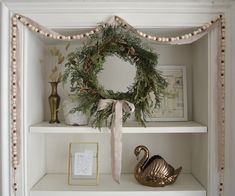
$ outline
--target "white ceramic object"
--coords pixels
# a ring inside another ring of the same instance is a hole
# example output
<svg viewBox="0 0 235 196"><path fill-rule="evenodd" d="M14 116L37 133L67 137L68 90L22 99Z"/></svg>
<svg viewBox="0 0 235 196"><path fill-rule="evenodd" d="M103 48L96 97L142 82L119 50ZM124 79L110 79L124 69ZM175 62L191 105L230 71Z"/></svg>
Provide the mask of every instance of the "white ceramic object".
<svg viewBox="0 0 235 196"><path fill-rule="evenodd" d="M75 126L83 125L87 125L88 124L88 120L87 116L83 113L78 111L73 113L69 111L71 111L71 110L79 105L79 101L72 100L71 98L67 98L63 103L63 111L65 122L65 124Z"/></svg>

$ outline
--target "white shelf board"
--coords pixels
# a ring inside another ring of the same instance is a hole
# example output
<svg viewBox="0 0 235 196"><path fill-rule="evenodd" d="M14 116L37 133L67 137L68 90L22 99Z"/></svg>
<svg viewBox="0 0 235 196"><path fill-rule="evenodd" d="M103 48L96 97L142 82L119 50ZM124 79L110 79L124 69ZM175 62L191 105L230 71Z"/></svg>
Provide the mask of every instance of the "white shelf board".
<svg viewBox="0 0 235 196"><path fill-rule="evenodd" d="M186 121L184 122L148 122L146 123L146 127L143 127L139 125L135 122L128 122L123 125L123 133L206 133L207 131L207 127L198 123L191 121ZM108 133L111 131L107 128L102 128L101 130L92 128L93 127L85 126L68 126L63 123L57 124L50 124L47 122L41 122L30 127L30 132L33 133Z"/></svg>
<svg viewBox="0 0 235 196"><path fill-rule="evenodd" d="M110 175L101 175L99 185L93 186L72 186L68 185L68 179L67 174L47 174L32 188L30 192L30 196L85 196L100 196L98 195L106 196L110 196L112 193L112 196L128 196L132 195L137 196L141 196L145 195L152 196L206 196L206 191L196 179L190 174L182 174L178 177L177 181L173 184L162 188L156 187L149 187L141 185L135 180L133 174L122 174L120 184L115 183L112 179Z"/></svg>

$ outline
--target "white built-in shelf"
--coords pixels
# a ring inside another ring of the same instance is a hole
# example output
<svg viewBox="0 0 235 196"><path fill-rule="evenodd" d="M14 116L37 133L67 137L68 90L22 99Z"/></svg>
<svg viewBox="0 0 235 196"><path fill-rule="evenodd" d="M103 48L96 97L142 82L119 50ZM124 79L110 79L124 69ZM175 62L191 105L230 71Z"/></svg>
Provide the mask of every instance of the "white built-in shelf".
<svg viewBox="0 0 235 196"><path fill-rule="evenodd" d="M99 185L93 186L72 186L68 185L68 178L66 174L47 174L32 188L30 192L30 196L79 196L116 196L206 196L206 191L198 181L190 174L182 174L178 177L177 181L173 184L162 188L157 187L149 187L141 185L135 180L133 174L122 174L121 179L121 184L118 184L113 181L110 175L101 175Z"/></svg>
<svg viewBox="0 0 235 196"><path fill-rule="evenodd" d="M207 127L198 123L191 121L187 121L185 122L148 122L146 123L146 127L143 127L139 125L135 122L128 122L123 125L123 133L206 133L207 131ZM107 128L102 128L101 130L92 128L93 127L85 126L68 126L63 123L57 124L50 124L47 122L41 122L30 127L30 132L33 133L108 133L111 131Z"/></svg>

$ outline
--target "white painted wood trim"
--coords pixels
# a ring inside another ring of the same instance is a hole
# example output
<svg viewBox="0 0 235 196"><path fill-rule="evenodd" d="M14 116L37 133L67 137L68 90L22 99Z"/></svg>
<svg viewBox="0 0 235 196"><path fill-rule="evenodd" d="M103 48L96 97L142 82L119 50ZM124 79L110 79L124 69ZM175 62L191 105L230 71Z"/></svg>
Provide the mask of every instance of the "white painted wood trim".
<svg viewBox="0 0 235 196"><path fill-rule="evenodd" d="M100 3L99 5L91 3L80 2L80 3L48 3L30 3L7 3L7 7L1 3L1 8L8 12L8 7L11 12L19 12L26 15L38 18L42 17L45 22L48 16L49 17L56 13L62 17L67 13L80 13L76 16L81 16L88 13L106 13L108 16L116 14L121 16L127 13L141 13L146 16L145 21L151 16L159 17L158 16L163 13L168 14L181 14L181 16L189 14L194 14L194 16L200 16L198 20L191 23L181 23L185 26L189 26L200 25L209 20L206 20L222 12L226 13L231 3L207 3L203 2L187 3L186 2L180 3L172 3L174 2L166 3L144 3L146 2L134 4L129 2L125 4L125 2L116 3L116 6L107 2ZM4 168L5 174L2 183L8 192L4 192L3 196L8 196L10 192L9 178L9 136L9 132L5 132L1 135L4 140L2 144L7 149L1 155L5 160L1 160L3 164L8 162L8 164ZM4 112L4 117L1 116L1 130L9 130L9 113L8 109L9 104L8 95L9 92L4 89L9 83L3 83L2 73L1 78L1 86L5 86L0 91L7 96L1 96L1 106L3 105L7 109L7 113ZM1 65L4 66L4 72L2 72L6 78L8 71L8 60L9 55L6 49L9 45L9 37L4 37L7 39L2 39L2 33L0 38L5 41L0 43L2 43L0 47L5 49L1 52ZM98 20L93 19L91 21L87 20L83 26L93 26ZM8 31L8 24L1 28L1 34L3 31ZM216 189L216 185L209 183L209 189ZM59 28L64 21L61 21L53 26ZM212 179L217 175L210 173L208 178ZM77 24L72 22L66 27L73 27ZM47 23L49 27L55 23ZM2 58L6 59L4 64L2 62ZM9 21L9 16L5 22ZM1 21L1 25L4 25L3 21ZM173 24L167 23L165 25L171 25ZM158 23L158 26L164 25ZM136 23L137 27L140 23ZM148 15L145 13L151 13ZM213 138L210 142L212 142Z"/></svg>
<svg viewBox="0 0 235 196"><path fill-rule="evenodd" d="M226 132L225 139L226 142L225 147L225 193L224 195L233 196L234 192L232 190L234 187L233 183L234 179L232 180L231 178L234 167L235 162L233 162L233 153L234 149L233 144L235 141L233 137L234 130L233 129L232 123L234 122L234 115L231 113L234 112L234 100L232 96L232 94L234 90L234 84L233 80L234 76L232 71L235 63L235 56L234 58L235 47L234 49L235 43L234 35L235 31L231 28L234 28L235 19L234 16L235 6L235 2L233 2L233 7L231 7L226 13L225 11L226 25L226 59L226 64L225 71L226 69L225 75L226 73L225 84L226 84L225 89L225 107L226 123L225 128Z"/></svg>
<svg viewBox="0 0 235 196"><path fill-rule="evenodd" d="M0 181L0 195L9 196L10 194L10 151L9 147L10 143L9 142L10 138L9 133L9 81L9 15L8 8L4 4L0 2L0 21L1 19L0 26L0 86L1 84L0 93L0 102L1 106L0 115L0 142L1 146L0 151L0 174L1 172Z"/></svg>
<svg viewBox="0 0 235 196"><path fill-rule="evenodd" d="M216 127L215 128L217 118L216 115L217 112L214 106L217 102L217 100L212 96L215 94L217 83L216 79L217 75L217 71L216 73L217 67L214 65L217 65L215 60L217 55L218 48L217 48L219 43L217 43L218 30L214 30L209 33L208 40L208 94L208 146L208 193L207 191L208 196L219 196L218 189L219 182L218 163L218 135Z"/></svg>
<svg viewBox="0 0 235 196"><path fill-rule="evenodd" d="M76 1L78 2L73 1L67 2L69 1L59 2L42 2L38 1L32 2L26 2L20 1L22 2L6 2L9 9L15 12L34 13L68 13L69 10L71 14L72 13L83 12L88 13L92 13L96 12L103 13L103 12L108 13L113 13L118 12L122 10L126 12L142 12L146 13L146 9L149 12L158 12L163 13L167 12L170 13L175 12L182 13L190 13L194 12L207 13L214 13L221 12L221 10L226 9L230 6L230 2L185 2L169 2L163 1L165 2L149 1L136 2L126 1L95 1L91 2L85 1Z"/></svg>
<svg viewBox="0 0 235 196"><path fill-rule="evenodd" d="M144 133L142 134L149 133L206 133L207 131L207 127L198 123L191 121L187 121L185 122L147 122L146 125L148 127L137 126L139 125L135 122L127 122L127 123L123 125L123 133ZM47 122L43 122L38 124L37 124L30 127L30 132L33 133L110 133L110 130L107 128L102 128L101 130L92 128L87 126L68 126L63 123L57 124L50 124Z"/></svg>
<svg viewBox="0 0 235 196"><path fill-rule="evenodd" d="M224 186L225 190L224 195L232 196L235 193L231 191L233 186L231 182L231 173L233 164L231 158L232 143L234 142L231 138L231 125L232 121L231 117L232 117L231 113L234 108L231 108L232 104L231 93L233 91L232 86L232 82L231 78L234 77L231 72L232 72L232 58L235 56L231 54L232 49L231 42L232 42L231 35L232 37L231 24L232 19L230 13L230 8L225 12L226 24L226 43L225 76L226 76L225 81L226 86L225 93L225 112L226 117L225 122L226 138L225 151L225 182ZM208 99L209 107L209 112L208 136L209 134L208 141L208 196L215 196L219 195L217 191L218 189L218 144L217 146L218 139L217 134L214 130L213 124L214 124L211 118L216 111L212 106L214 101L212 96L214 91L213 84L212 84L216 78L212 76L215 71L212 60L214 59L209 58L209 73L211 73L209 77L209 95ZM214 33L210 33L208 41L208 48L209 46L208 56L211 57L216 53L215 47L215 40L217 40Z"/></svg>
<svg viewBox="0 0 235 196"><path fill-rule="evenodd" d="M22 168L22 172L21 170L22 176L22 195L19 196L28 196L29 194L27 185L28 183L28 168L27 170L28 164L27 160L28 154L28 148L27 150L28 145L27 134L25 130L27 130L27 127L24 126L28 123L26 123L26 119L27 103L27 90L25 87L26 82L28 81L26 77L27 75L27 70L26 70L24 65L26 65L27 57L28 54L26 53L28 44L27 43L27 34L25 30L25 28L19 28L20 34L20 38L19 36L20 43L22 43L20 47L21 54L19 54L21 62L22 68L23 68L22 73L22 78L23 76L22 83L22 93L21 91L22 98L21 102L23 110L21 114L22 116L23 114L22 130L21 137L22 141L21 145L22 149L22 164L21 162Z"/></svg>
<svg viewBox="0 0 235 196"><path fill-rule="evenodd" d="M234 183L235 179L235 166L234 168L235 162L235 123L234 119L235 113L235 88L233 79L235 74L235 37L234 39L235 31L235 1L234 1L231 8L230 13L230 20L228 24L229 24L230 28L230 37L231 49L230 54L232 54L228 57L231 63L230 66L230 79L229 84L230 82L230 89L229 89L231 93L230 96L230 104L229 102L230 110L230 115L229 113L230 121L230 131L231 133L230 138L229 140L228 138L230 151L226 154L230 157L229 162L230 163L228 171L226 173L228 174L226 179L227 181L225 182L229 182L229 185L226 185L227 191L229 196L233 196L235 189Z"/></svg>
<svg viewBox="0 0 235 196"><path fill-rule="evenodd" d="M213 19L220 13L225 12L230 5L230 3L223 3L193 2L121 2L118 1L114 2L107 2L103 1L99 2L40 2L8 2L7 5L12 13L19 13L29 17L46 26L52 28L76 28L93 27L102 21L107 21L111 16L118 15L126 20L135 27L140 28L168 27L170 26L175 27L179 26L184 27L200 26Z"/></svg>
<svg viewBox="0 0 235 196"><path fill-rule="evenodd" d="M208 193L206 193L210 196L216 196L219 194L215 190L218 185L217 181L218 179L218 175L216 165L216 161L215 163L217 152L217 148L212 151L211 151L215 146L215 141L216 137L214 131L210 131L214 129L213 125L215 123L210 121L212 121L211 115L215 112L213 106L212 108L213 103L211 103L211 101L213 102L212 95L214 91L212 90L213 88L213 84L214 80L212 79L213 72L212 74L213 66L212 68L213 65L211 56L215 50L213 50L214 45L213 44L215 37L211 32L208 37L208 57L209 55L208 62L208 130L210 130L208 133ZM215 170L215 173L213 173L213 170Z"/></svg>

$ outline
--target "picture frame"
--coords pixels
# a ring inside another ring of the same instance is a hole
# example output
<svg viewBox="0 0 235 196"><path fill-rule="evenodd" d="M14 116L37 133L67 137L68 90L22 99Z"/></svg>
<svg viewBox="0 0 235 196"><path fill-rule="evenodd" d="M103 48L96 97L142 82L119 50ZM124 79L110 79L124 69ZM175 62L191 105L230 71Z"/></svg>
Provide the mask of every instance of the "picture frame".
<svg viewBox="0 0 235 196"><path fill-rule="evenodd" d="M186 66L182 65L159 65L158 68L161 72L163 77L165 78L168 83L168 85L164 92L164 94L162 98L162 100L159 107L153 109L153 113L147 119L147 121L186 121L188 120L187 99L187 83L186 70Z"/></svg>
<svg viewBox="0 0 235 196"><path fill-rule="evenodd" d="M71 185L81 185L85 186L94 185L98 185L99 179L98 162L99 146L97 142L79 142L77 143L70 143L69 146L69 155L68 176L68 184Z"/></svg>

